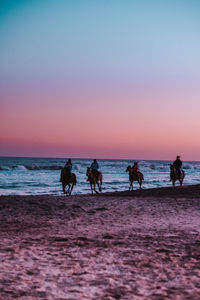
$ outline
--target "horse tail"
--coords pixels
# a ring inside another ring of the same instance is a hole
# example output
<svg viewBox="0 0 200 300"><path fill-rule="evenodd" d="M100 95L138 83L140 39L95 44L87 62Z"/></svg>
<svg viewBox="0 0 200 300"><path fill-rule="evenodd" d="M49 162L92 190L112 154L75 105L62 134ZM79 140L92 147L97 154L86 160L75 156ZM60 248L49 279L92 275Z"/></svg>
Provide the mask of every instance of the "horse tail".
<svg viewBox="0 0 200 300"><path fill-rule="evenodd" d="M185 176L185 171L183 169L181 173L182 177L181 175L182 179L183 180Z"/></svg>
<svg viewBox="0 0 200 300"><path fill-rule="evenodd" d="M102 185L103 176L101 172L100 173L99 179L101 184Z"/></svg>
<svg viewBox="0 0 200 300"><path fill-rule="evenodd" d="M138 178L139 176L140 180L144 180L144 178L143 173L139 172L138 173Z"/></svg>
<svg viewBox="0 0 200 300"><path fill-rule="evenodd" d="M78 184L77 183L76 175L73 173L72 172L73 184L74 185Z"/></svg>

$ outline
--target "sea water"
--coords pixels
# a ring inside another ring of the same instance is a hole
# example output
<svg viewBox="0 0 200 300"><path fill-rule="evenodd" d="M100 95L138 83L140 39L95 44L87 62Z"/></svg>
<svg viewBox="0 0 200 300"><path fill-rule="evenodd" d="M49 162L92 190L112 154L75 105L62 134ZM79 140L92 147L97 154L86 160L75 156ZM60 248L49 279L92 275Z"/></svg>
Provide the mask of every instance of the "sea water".
<svg viewBox="0 0 200 300"><path fill-rule="evenodd" d="M59 182L61 169L65 164L68 159L54 158L36 158L0 157L0 195L26 195L53 194L58 195L62 194L62 187L60 182ZM128 173L125 172L128 165L133 165L133 160L124 160L98 159L100 170L103 174L103 192L108 192L128 190L129 188L129 182ZM169 181L170 177L170 170L169 168L171 161L139 160L139 167L144 176L144 180L142 188L151 188L171 186L173 184ZM83 194L90 193L90 186L87 181L86 170L88 166L92 163L92 159L72 159L73 167L72 171L77 175L77 185L74 187L73 194ZM183 162L183 168L186 173L184 184L200 184L200 162L188 162ZM134 189L138 189L139 187L137 182L134 182Z"/></svg>

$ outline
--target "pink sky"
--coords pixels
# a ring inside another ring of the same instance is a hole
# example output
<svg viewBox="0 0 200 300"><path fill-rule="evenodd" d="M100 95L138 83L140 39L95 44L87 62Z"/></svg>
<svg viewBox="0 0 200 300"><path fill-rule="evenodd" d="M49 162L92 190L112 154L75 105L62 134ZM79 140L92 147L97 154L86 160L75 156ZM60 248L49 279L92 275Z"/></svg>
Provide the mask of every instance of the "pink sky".
<svg viewBox="0 0 200 300"><path fill-rule="evenodd" d="M27 85L25 89L21 84L13 86L10 90L8 87L1 90L1 95L4 99L1 111L1 130L0 134L1 148L1 155L72 157L125 158L156 159L173 159L178 153L186 160L198 160L200 151L200 142L197 137L200 130L199 113L200 105L198 101L200 94L195 86L165 86L137 87L94 87L90 88L79 85L79 89L60 86L33 86Z"/></svg>

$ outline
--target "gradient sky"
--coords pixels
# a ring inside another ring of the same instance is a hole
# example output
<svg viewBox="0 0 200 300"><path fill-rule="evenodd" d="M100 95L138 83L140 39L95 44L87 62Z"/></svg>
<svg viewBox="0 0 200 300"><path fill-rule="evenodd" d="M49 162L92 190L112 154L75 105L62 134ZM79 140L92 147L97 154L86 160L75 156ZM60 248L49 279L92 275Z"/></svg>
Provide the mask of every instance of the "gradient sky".
<svg viewBox="0 0 200 300"><path fill-rule="evenodd" d="M103 0L99 1L91 0L0 0L0 155L27 156L68 157L150 159L174 159L178 153L184 160L200 160L200 116L200 0L129 0Z"/></svg>

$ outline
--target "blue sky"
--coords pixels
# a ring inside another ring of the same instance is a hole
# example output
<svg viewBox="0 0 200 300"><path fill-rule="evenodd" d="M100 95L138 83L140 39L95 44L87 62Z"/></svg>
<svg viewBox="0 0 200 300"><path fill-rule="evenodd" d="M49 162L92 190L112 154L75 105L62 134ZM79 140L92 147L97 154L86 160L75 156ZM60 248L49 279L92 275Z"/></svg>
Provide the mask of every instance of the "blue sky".
<svg viewBox="0 0 200 300"><path fill-rule="evenodd" d="M143 80L153 77L167 79L180 77L199 76L200 64L199 56L200 48L199 30L200 26L200 1L194 1L112 1L75 1L27 0L25 1L1 1L1 7L0 22L1 26L0 33L2 43L0 55L0 63L2 72L1 77L17 78L52 77L56 79L84 77L90 80L96 78L128 80L141 78Z"/></svg>

